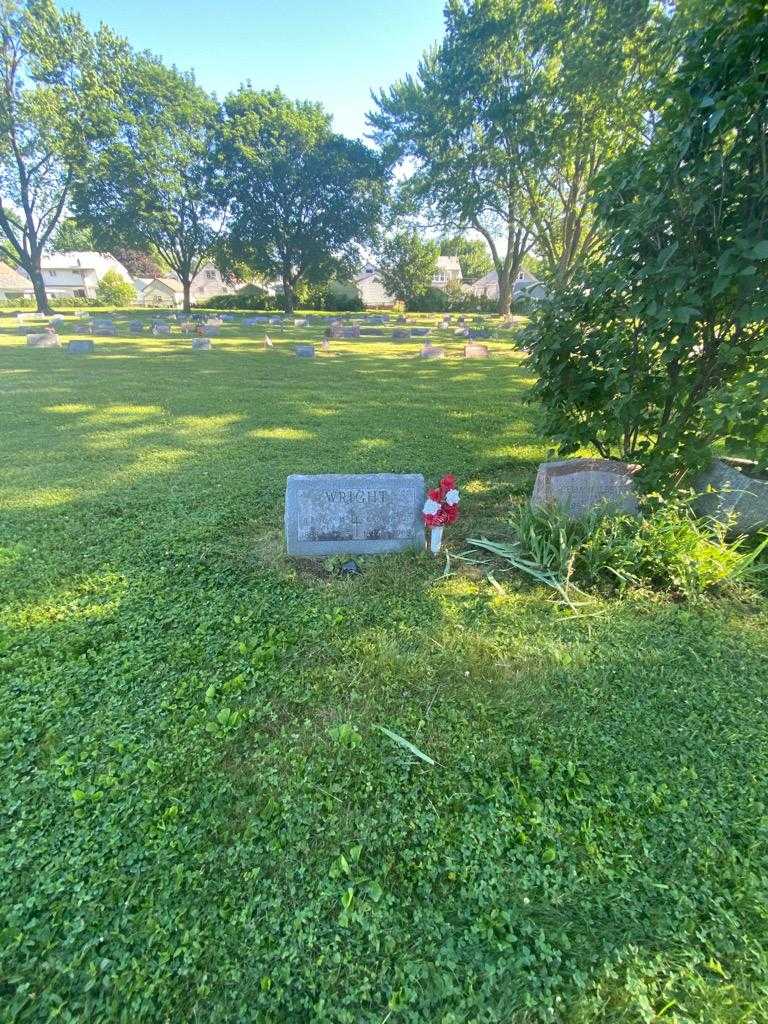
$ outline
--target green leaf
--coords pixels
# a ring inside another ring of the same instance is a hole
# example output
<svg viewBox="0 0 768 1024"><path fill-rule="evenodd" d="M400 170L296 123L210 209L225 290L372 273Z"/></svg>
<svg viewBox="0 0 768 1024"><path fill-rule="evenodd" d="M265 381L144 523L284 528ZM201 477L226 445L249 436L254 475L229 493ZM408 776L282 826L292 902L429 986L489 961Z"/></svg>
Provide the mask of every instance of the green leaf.
<svg viewBox="0 0 768 1024"><path fill-rule="evenodd" d="M753 256L758 259L768 259L768 240L760 240L754 247L752 251Z"/></svg>
<svg viewBox="0 0 768 1024"><path fill-rule="evenodd" d="M430 765L435 765L435 761L409 741L395 732L381 725L375 725L376 728L395 742L421 760Z"/></svg>

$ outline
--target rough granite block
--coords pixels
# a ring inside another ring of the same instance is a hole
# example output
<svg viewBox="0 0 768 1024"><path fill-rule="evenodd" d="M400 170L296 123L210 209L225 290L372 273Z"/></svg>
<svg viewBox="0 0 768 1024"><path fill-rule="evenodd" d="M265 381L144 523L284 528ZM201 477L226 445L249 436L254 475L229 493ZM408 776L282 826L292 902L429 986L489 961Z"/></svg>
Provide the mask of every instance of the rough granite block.
<svg viewBox="0 0 768 1024"><path fill-rule="evenodd" d="M750 534L768 526L768 480L753 478L727 462L716 459L708 470L701 474L696 481L695 488L698 493L695 506L696 514L709 517L723 524L729 523L733 534Z"/></svg>
<svg viewBox="0 0 768 1024"><path fill-rule="evenodd" d="M322 557L337 554L381 554L410 549L419 549L424 547L424 530L421 515L425 494L425 483L422 474L389 474L343 475L328 474L311 476L293 475L287 479L285 510L285 530L288 555L308 557Z"/></svg>
<svg viewBox="0 0 768 1024"><path fill-rule="evenodd" d="M639 467L635 465L613 460L581 458L540 464L535 483L531 503L535 507L544 507L551 504L559 505L571 518L580 519L600 504L608 504L616 511L633 514L639 513L633 478Z"/></svg>

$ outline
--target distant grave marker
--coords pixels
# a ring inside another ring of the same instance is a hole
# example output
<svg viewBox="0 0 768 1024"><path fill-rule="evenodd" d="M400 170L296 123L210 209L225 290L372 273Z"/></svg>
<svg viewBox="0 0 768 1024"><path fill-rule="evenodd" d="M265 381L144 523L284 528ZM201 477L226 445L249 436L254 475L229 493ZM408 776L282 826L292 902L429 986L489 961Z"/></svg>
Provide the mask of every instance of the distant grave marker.
<svg viewBox="0 0 768 1024"><path fill-rule="evenodd" d="M314 344L295 344L294 350L297 357L304 358L314 358L315 354L315 348Z"/></svg>
<svg viewBox="0 0 768 1024"><path fill-rule="evenodd" d="M477 343L469 343L464 346L464 357L467 359L481 359L488 358L490 354L488 346Z"/></svg>
<svg viewBox="0 0 768 1024"><path fill-rule="evenodd" d="M66 350L68 353L75 354L88 354L93 353L95 348L93 340L89 339L73 339L68 342Z"/></svg>

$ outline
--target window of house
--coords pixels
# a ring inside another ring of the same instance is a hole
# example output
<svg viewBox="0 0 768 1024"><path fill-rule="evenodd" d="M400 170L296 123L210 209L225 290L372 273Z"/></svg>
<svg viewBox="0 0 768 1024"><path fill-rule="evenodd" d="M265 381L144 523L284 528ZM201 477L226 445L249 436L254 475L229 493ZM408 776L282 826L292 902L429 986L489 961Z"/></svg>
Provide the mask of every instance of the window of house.
<svg viewBox="0 0 768 1024"><path fill-rule="evenodd" d="M446 274L443 272L438 272L433 279L437 283L446 283Z"/></svg>
<svg viewBox="0 0 768 1024"><path fill-rule="evenodd" d="M75 289L73 293L75 297L81 298L85 298L86 297L86 293L84 289Z"/></svg>
<svg viewBox="0 0 768 1024"><path fill-rule="evenodd" d="M207 270L209 271L206 271L206 277L211 280L215 279L215 271L211 270Z"/></svg>
<svg viewBox="0 0 768 1024"><path fill-rule="evenodd" d="M48 272L51 278L56 276L56 271L54 270L49 270Z"/></svg>

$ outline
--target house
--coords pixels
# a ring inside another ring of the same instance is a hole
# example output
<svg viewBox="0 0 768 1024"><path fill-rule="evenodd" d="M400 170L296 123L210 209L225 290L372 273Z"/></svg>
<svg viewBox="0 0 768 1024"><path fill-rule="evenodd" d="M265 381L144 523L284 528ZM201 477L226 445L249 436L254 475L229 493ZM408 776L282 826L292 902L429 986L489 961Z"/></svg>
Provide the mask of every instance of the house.
<svg viewBox="0 0 768 1024"><path fill-rule="evenodd" d="M539 299L546 297L546 290L542 282L527 270L521 268L512 286L512 295L513 299L525 297ZM499 297L498 273L494 270L479 279L471 285L467 286L467 290L475 296L482 297L497 301Z"/></svg>
<svg viewBox="0 0 768 1024"><path fill-rule="evenodd" d="M168 276L163 278L145 279L136 278L133 282L138 294L138 303L143 306L181 308L183 304L183 286L176 276Z"/></svg>
<svg viewBox="0 0 768 1024"><path fill-rule="evenodd" d="M31 281L9 265L0 262L0 298L10 300L24 298L33 298L34 294Z"/></svg>
<svg viewBox="0 0 768 1024"><path fill-rule="evenodd" d="M369 270L354 279L354 283L359 291L363 305L367 307L393 307L397 300L388 293L374 271Z"/></svg>
<svg viewBox="0 0 768 1024"><path fill-rule="evenodd" d="M144 306L169 306L180 309L183 305L183 287L177 275L170 274L160 278L133 278L132 282L137 290L139 303ZM236 289L227 283L219 270L213 263L204 262L191 282L190 295L190 304L200 304L217 295L234 293Z"/></svg>
<svg viewBox="0 0 768 1024"><path fill-rule="evenodd" d="M437 260L437 265L432 281L432 286L436 288L444 289L452 285L461 285L462 281L462 273L460 263L458 257L454 256L439 256Z"/></svg>
<svg viewBox="0 0 768 1024"><path fill-rule="evenodd" d="M128 283L132 283L129 273L121 263L108 253L85 251L79 252L56 252L42 256L41 269L46 292L50 298L65 297L95 298L99 283L108 271L115 271Z"/></svg>

